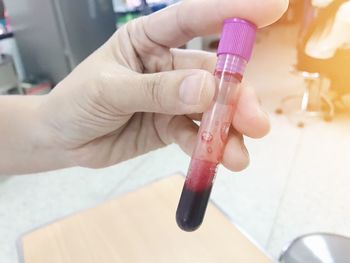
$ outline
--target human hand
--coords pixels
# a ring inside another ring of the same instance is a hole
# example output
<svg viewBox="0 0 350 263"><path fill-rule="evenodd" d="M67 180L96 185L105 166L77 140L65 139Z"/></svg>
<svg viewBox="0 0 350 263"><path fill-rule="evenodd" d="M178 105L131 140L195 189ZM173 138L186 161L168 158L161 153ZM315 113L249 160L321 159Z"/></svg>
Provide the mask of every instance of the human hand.
<svg viewBox="0 0 350 263"><path fill-rule="evenodd" d="M41 123L46 134L42 137L46 145L54 151L60 152L65 158L68 166L76 165L96 168L108 166L175 142L188 154L192 153L198 128L192 119L198 119L201 113L208 109L215 93L214 78L212 74L217 57L210 53L175 49L196 36L218 33L225 18L232 17L240 17L251 21L260 27L270 24L282 15L288 4L288 0L186 0L157 13L131 21L120 29L101 47L79 65L48 95L42 98L39 108ZM223 165L232 170L241 170L248 164L249 158L243 143L243 135L256 138L264 136L269 131L269 123L266 115L261 109L255 93L247 87L241 90L235 116L232 122L235 131L230 134L223 158Z"/></svg>

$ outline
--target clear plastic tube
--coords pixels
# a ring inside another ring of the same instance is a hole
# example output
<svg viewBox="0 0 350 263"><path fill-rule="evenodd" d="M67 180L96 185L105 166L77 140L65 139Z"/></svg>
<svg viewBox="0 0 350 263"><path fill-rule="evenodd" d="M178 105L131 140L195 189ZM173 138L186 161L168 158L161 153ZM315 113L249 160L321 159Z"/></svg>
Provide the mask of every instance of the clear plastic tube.
<svg viewBox="0 0 350 263"><path fill-rule="evenodd" d="M176 218L178 226L185 231L192 231L197 229L201 224L203 220L216 173L218 164L221 163L223 156L235 110L234 103L238 94L237 91L242 78L247 61L241 57L229 54L219 54L214 75L216 79L216 92L213 103L209 111L205 112L203 115L195 147L186 179L182 192L176 213Z"/></svg>

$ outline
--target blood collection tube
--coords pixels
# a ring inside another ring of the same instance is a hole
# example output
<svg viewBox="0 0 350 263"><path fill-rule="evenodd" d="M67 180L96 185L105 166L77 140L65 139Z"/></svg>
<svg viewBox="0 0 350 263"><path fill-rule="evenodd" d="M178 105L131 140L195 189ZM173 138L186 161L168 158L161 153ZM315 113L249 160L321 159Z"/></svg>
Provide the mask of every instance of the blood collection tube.
<svg viewBox="0 0 350 263"><path fill-rule="evenodd" d="M238 18L225 19L217 53L218 58L214 75L216 80L216 91L214 99L210 109L204 113L202 119L198 134L195 148L191 160L190 165L176 212L176 220L178 225L182 230L189 231L194 231L201 225L206 209L216 173L218 164L222 161L224 151L227 141L235 109L235 100L237 96L237 89L241 81L246 64L250 58L255 40L256 30L256 26L248 21Z"/></svg>

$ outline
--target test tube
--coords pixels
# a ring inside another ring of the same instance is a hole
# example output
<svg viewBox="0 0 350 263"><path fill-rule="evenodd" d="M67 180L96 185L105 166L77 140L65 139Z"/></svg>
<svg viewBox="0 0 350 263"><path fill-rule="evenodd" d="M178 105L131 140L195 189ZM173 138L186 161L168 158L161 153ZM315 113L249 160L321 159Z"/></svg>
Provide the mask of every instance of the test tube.
<svg viewBox="0 0 350 263"><path fill-rule="evenodd" d="M194 231L200 226L203 220L210 195L217 169L218 164L222 161L224 151L232 124L238 87L241 81L247 63L250 58L255 40L256 30L256 26L250 22L239 18L225 19L217 53L218 58L214 74L216 82L216 90L213 102L209 110L203 114L202 119L197 138L196 145L191 160L187 175L176 212L176 220L178 225L182 230L189 231Z"/></svg>

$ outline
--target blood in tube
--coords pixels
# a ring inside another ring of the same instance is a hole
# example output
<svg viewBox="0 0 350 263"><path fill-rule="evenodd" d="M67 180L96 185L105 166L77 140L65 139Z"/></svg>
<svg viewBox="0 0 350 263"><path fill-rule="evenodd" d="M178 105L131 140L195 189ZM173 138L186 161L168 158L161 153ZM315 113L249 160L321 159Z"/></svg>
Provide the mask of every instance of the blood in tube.
<svg viewBox="0 0 350 263"><path fill-rule="evenodd" d="M179 204L180 204L177 211L176 218L178 224L183 230L188 231L192 231L196 229L202 222L205 212L209 198L212 186L212 182L215 175L217 164L211 162L200 160L192 159L190 169L188 175L189 175L189 179L184 185Z"/></svg>
<svg viewBox="0 0 350 263"><path fill-rule="evenodd" d="M214 75L216 80L216 93L211 108L206 112L203 115L197 138L196 145L191 160L190 165L183 188L176 213L176 220L178 225L182 230L189 231L194 231L200 226L203 220L216 174L218 165L222 162L223 156L235 110L235 102L237 98L238 90L246 64L250 57L255 39L256 30L256 26L245 20L237 18L225 19L218 51L218 59Z"/></svg>
<svg viewBox="0 0 350 263"><path fill-rule="evenodd" d="M214 103L209 111L204 114L197 138L197 142L196 146L180 199L176 215L177 224L185 231L194 231L200 226L203 220L210 195L217 169L218 164L222 161L222 157L228 137L234 110L233 101L237 91L236 87L239 83L241 78L239 75L218 71L214 74L220 80L219 90L224 93L229 93L230 103L226 104L218 103Z"/></svg>

